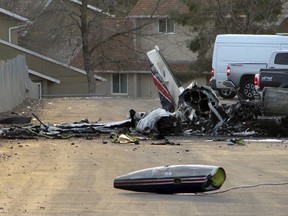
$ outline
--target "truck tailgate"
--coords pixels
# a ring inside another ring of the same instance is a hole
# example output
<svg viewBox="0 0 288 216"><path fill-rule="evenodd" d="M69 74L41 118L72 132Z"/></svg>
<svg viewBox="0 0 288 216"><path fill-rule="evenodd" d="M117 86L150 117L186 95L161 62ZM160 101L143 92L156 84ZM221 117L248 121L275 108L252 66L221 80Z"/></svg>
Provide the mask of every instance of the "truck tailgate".
<svg viewBox="0 0 288 216"><path fill-rule="evenodd" d="M265 87L277 87L284 88L288 86L288 69L261 69L259 72L259 77L261 85L260 84L261 89Z"/></svg>

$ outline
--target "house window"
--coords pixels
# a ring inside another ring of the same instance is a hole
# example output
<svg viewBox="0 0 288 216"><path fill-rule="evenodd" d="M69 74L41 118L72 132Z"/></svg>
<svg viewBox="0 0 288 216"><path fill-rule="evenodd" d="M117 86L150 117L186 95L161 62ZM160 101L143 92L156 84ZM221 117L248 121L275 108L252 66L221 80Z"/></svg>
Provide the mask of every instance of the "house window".
<svg viewBox="0 0 288 216"><path fill-rule="evenodd" d="M174 33L174 24L172 20L167 18L163 19L160 19L159 22L159 32L166 33Z"/></svg>
<svg viewBox="0 0 288 216"><path fill-rule="evenodd" d="M127 88L128 82L128 78L127 74L113 74L112 77L112 93L115 94L126 94L128 93Z"/></svg>

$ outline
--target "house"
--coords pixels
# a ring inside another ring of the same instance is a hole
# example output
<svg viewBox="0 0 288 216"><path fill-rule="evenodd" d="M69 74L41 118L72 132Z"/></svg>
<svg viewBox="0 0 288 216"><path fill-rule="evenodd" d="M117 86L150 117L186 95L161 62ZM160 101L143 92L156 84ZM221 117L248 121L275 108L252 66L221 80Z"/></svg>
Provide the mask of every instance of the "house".
<svg viewBox="0 0 288 216"><path fill-rule="evenodd" d="M29 75L32 81L37 83L39 87L39 93L41 97L73 96L82 95L87 95L87 85L86 72L80 69L63 63L48 57L27 49L0 39L0 60L6 60L11 59L19 55L24 55L29 69ZM105 79L99 76L95 75L95 79L102 81L106 81Z"/></svg>
<svg viewBox="0 0 288 216"><path fill-rule="evenodd" d="M157 90L153 84L150 72L149 63L146 53L157 45L163 52L165 57L173 69L179 71L185 71L196 58L196 55L191 52L186 46L186 42L191 36L189 29L177 25L169 18L169 14L175 10L182 12L187 12L186 6L179 1L161 1L161 5L155 5L155 1L139 0L129 14L128 18L108 17L102 23L102 39L108 38L113 35L123 32L128 32L111 40L106 43L98 45L98 47L92 55L94 60L99 59L97 64L94 69L95 73L107 79L108 81L97 86L96 92L102 92L106 90L105 94L110 96L119 95L135 97L157 97ZM83 63L82 54L78 54L72 59L71 64L77 67L83 67ZM90 41L92 46L98 36L96 31L93 35L93 40ZM135 31L132 29L140 29Z"/></svg>
<svg viewBox="0 0 288 216"><path fill-rule="evenodd" d="M186 41L191 38L191 34L189 30L172 22L169 16L174 10L180 11L187 11L187 7L178 0L155 1L149 0L139 0L127 18L114 17L94 7L89 6L89 12L91 16L97 17L101 17L101 26L96 24L90 38L91 45L96 47L92 55L94 62L94 71L97 79L96 88L96 95L115 96L142 97L157 97L157 90L153 83L149 66L149 62L146 56L146 52L154 48L156 44L162 50L165 57L173 69L179 71L185 71L197 56L186 47ZM8 52L4 51L6 57L10 53L22 53L26 55L30 70L30 77L41 86L42 96L85 95L87 86L83 63L81 47L79 44L80 37L75 35L75 29L71 28L62 32L62 35L54 35L52 31L49 32L49 28L55 28L54 23L61 28L61 24L68 22L68 15L63 12L62 17L50 16L50 18L43 16L39 17L29 27L27 33L20 37L20 46L0 41L3 50L11 50ZM51 11L56 8L63 7L62 1L49 1L49 5L46 6L46 10ZM78 0L72 0L70 1L65 1L65 7L70 7L75 12L80 3ZM35 36L39 36L42 32L43 36L50 34L49 41L38 40ZM97 45L98 37L104 38L105 43ZM105 39L117 34L121 34L105 42ZM30 67L31 62L37 62L37 66ZM44 66L48 62L54 66ZM139 27L138 31L131 30ZM155 2L161 3L155 6ZM34 28L36 34L32 34ZM144 28L140 26L144 24Z"/></svg>
<svg viewBox="0 0 288 216"><path fill-rule="evenodd" d="M64 96L87 95L88 91L86 73L84 70L74 67L28 49L22 47L18 45L18 37L17 30L31 22L26 18L4 9L0 7L0 60L6 60L11 59L19 55L24 55L29 69L29 75L32 81L38 83L40 97ZM101 82L106 80L99 76L95 75L95 79Z"/></svg>
<svg viewBox="0 0 288 216"><path fill-rule="evenodd" d="M188 8L182 1L178 0L139 0L133 9L130 11L129 16L133 23L136 28L140 26L146 26L138 31L140 35L145 35L145 37L140 37L135 39L135 46L139 49L143 49L145 50L153 48L156 45L161 49L165 57L169 63L180 64L189 64L195 60L196 60L196 54L191 52L187 46L187 41L193 37L193 33L191 33L190 29L174 23L170 16L172 14L176 12L179 13L188 13Z"/></svg>
<svg viewBox="0 0 288 216"><path fill-rule="evenodd" d="M89 5L89 13L91 17L101 18L99 24L95 22L90 37L91 46L94 50L91 54L93 61L93 67L96 80L96 95L107 96L152 97L157 97L157 91L152 81L146 52L153 49L156 44L161 50L172 69L178 72L187 71L191 63L196 60L197 54L190 51L185 43L194 36L190 29L173 22L170 15L176 12L184 13L188 12L186 5L180 0L139 0L125 19L116 17L97 8ZM83 63L80 37L74 28L64 29L62 24L70 24L68 19L71 14L66 14L65 10L61 10L62 16L44 16L49 13L39 17L27 28L27 32L19 38L19 45L17 45L18 39L16 34L23 24L30 23L28 19L2 9L0 15L6 18L0 20L0 51L0 58L10 58L20 53L25 55L30 69L30 77L39 84L43 96L87 95L87 83ZM79 12L80 0L60 1L49 0L45 6L46 11L52 11L56 8L68 8L75 12ZM62 34L53 34L53 28L62 28ZM38 40L39 34L41 38L49 34L49 40ZM109 38L122 32L127 32L116 37ZM206 79L204 79L197 83L206 84ZM101 39L105 43L98 43ZM32 34L34 28L36 34ZM136 32L131 29L138 29Z"/></svg>
<svg viewBox="0 0 288 216"><path fill-rule="evenodd" d="M94 72L107 80L107 82L96 85L96 93L101 93L107 96L117 96L140 97L157 97L157 90L153 83L148 60L140 59L147 55L143 50L135 49L134 42L134 33L130 31L133 29L133 23L127 18L107 17L102 23L104 28L99 33L99 28L94 28L98 31L93 32L93 36L90 40L91 47L97 47L91 55L94 64ZM83 68L83 64L82 51L80 50L78 54L72 59L71 64L76 67ZM108 43L102 43L105 39L118 34L118 33L122 34L114 38L110 38ZM99 34L101 38L100 42L95 41ZM122 32L128 32L123 35Z"/></svg>

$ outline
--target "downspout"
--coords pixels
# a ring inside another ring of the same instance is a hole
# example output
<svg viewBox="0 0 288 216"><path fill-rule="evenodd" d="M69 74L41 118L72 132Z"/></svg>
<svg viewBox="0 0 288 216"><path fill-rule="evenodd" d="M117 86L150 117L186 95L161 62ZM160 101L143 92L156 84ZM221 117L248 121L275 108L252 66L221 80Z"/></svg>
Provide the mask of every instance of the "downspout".
<svg viewBox="0 0 288 216"><path fill-rule="evenodd" d="M14 26L9 28L8 30L9 32L8 31L9 37L8 42L11 43L12 43L12 30L14 30L25 26L28 24L21 24L23 25Z"/></svg>

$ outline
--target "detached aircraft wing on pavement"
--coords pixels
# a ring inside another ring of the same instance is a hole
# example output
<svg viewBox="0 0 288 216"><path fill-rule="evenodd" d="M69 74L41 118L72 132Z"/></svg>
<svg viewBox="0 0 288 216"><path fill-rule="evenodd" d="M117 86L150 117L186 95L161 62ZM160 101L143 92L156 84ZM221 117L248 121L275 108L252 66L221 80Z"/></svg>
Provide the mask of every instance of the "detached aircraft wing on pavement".
<svg viewBox="0 0 288 216"><path fill-rule="evenodd" d="M164 194L187 193L195 193L211 191L219 189L222 185L226 179L226 175L225 170L221 167L216 166L200 165L174 165L170 166L166 166L156 167L140 170L121 176L117 177L114 181L114 188L139 192L147 192Z"/></svg>

